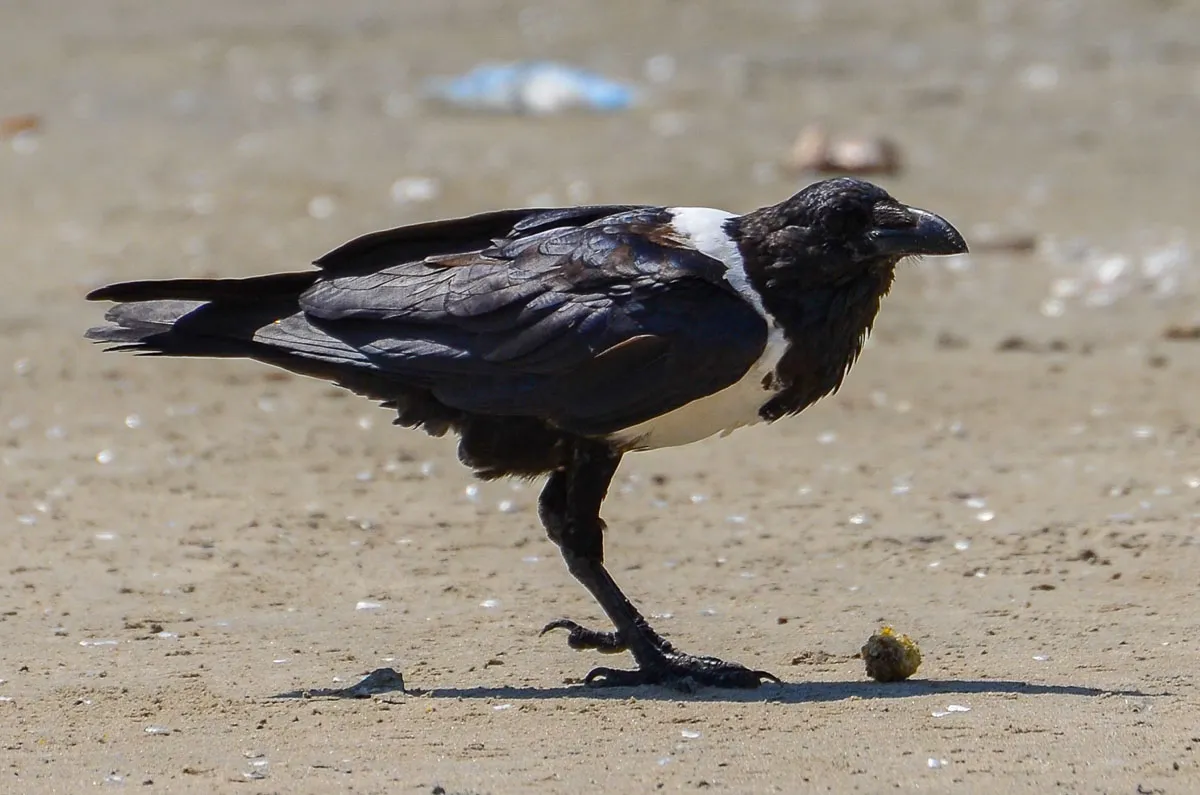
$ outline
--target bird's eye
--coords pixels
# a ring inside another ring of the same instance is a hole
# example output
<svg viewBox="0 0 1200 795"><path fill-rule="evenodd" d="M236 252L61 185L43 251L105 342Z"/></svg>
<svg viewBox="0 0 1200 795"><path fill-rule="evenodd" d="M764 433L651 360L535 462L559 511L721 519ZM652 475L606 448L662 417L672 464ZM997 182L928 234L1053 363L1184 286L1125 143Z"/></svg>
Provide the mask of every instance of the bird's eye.
<svg viewBox="0 0 1200 795"><path fill-rule="evenodd" d="M875 228L890 229L901 229L910 228L916 225L917 220L907 209L895 204L882 202L875 205L872 210L872 221Z"/></svg>

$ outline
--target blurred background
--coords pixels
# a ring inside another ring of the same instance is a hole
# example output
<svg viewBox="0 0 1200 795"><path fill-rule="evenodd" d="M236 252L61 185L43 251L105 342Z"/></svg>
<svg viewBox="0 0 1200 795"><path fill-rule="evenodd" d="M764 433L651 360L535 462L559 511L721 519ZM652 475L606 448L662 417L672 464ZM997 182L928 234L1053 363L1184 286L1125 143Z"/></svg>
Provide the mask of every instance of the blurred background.
<svg viewBox="0 0 1200 795"><path fill-rule="evenodd" d="M8 269L32 276L36 300L79 309L69 296L106 278L257 272L300 266L347 237L384 226L504 206L600 202L695 204L741 210L776 201L817 177L814 162L833 172L859 170L911 203L929 205L960 223L980 253L1021 254L1018 264L990 268L987 293L1016 278L1034 288L1006 311L1056 316L1078 304L1106 305L1131 292L1175 293L1189 277L1200 160L1192 152L1200 118L1200 4L1186 0L859 0L520 2L484 0L182 2L11 0L1 13L0 233L9 243ZM24 289L0 298L6 323L35 309ZM448 91L444 81L496 65L531 63L534 70L482 73ZM545 73L546 62L589 70L593 75Z"/></svg>

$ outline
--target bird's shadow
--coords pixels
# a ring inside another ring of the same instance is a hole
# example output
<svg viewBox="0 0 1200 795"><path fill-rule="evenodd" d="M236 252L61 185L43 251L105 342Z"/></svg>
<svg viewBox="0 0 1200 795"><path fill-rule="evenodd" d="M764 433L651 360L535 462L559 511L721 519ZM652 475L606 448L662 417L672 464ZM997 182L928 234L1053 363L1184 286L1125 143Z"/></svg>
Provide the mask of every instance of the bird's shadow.
<svg viewBox="0 0 1200 795"><path fill-rule="evenodd" d="M582 685L544 688L532 687L501 687L449 688L430 690L427 695L436 698L472 698L514 700L564 698L625 699L634 694L640 700L683 700L752 703L756 702L792 704L834 702L855 699L891 699L943 694L990 694L1061 695L1085 697L1132 696L1142 697L1149 694L1134 690L1114 690L1066 685L1042 685L1021 681L999 680L910 680L897 683L885 683L858 681L809 682L766 684L755 690L740 690L705 688L689 693L665 687L618 687L602 689Z"/></svg>
<svg viewBox="0 0 1200 795"><path fill-rule="evenodd" d="M277 700L306 699L347 699L396 694L448 699L489 699L511 701L543 699L581 698L592 699L625 699L634 695L640 700L678 701L682 700L741 703L759 702L792 704L834 702L855 699L890 699L937 695L1013 694L1026 695L1055 695L1081 697L1133 697L1166 696L1170 693L1148 693L1138 690L1109 689L1069 685L1038 684L1017 680L947 679L925 679L888 683L862 681L786 682L767 684L755 690L703 688L690 692L659 686L596 688L580 684L554 687L518 687L514 686L422 689L406 689L401 675L389 668L373 671L357 684L344 688L287 691L271 697Z"/></svg>

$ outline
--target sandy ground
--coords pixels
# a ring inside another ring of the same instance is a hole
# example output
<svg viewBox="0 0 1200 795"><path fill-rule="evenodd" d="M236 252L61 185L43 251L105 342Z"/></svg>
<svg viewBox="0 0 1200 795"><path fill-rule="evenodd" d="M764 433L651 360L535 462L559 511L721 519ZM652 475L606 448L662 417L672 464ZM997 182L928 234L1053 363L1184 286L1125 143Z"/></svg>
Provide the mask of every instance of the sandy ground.
<svg viewBox="0 0 1200 795"><path fill-rule="evenodd" d="M0 143L0 236L5 248L0 325L0 791L30 793L116 788L189 792L630 792L716 790L735 792L1200 792L1200 694L1195 681L1200 508L1200 342L1164 340L1164 327L1199 321L1195 247L1200 206L1200 5L1194 2L633 2L413 2L14 0L0 10L0 114L41 113L43 130ZM682 449L627 458L608 504L610 562L618 579L677 644L774 670L786 683L751 693L587 690L574 682L598 660L536 630L560 614L595 623L601 616L537 529L533 489L473 482L454 460L453 442L391 429L387 412L326 386L244 363L151 361L102 353L79 338L102 310L81 301L86 288L118 278L252 273L298 267L354 234L404 222L524 203L599 201L693 203L744 209L778 200L804 182L777 167L801 126L819 120L840 132L887 132L905 153L905 171L883 181L900 199L945 213L976 241L991 228L1039 236L1035 253L993 251L904 269L872 343L841 394L791 421ZM413 99L421 80L491 58L562 57L650 87L646 104L626 114L535 119L450 113ZM884 621L918 638L927 658L915 681L885 686L866 680L855 650ZM412 690L357 700L321 695L381 666L396 668ZM392 183L409 176L435 180L429 201L393 201Z"/></svg>

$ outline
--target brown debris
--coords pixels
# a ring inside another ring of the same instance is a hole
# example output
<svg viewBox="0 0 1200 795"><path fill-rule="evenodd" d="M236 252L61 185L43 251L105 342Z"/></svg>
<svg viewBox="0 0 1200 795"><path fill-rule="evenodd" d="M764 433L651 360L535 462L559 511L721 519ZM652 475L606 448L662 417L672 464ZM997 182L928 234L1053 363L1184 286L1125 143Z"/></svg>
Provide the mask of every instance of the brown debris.
<svg viewBox="0 0 1200 795"><path fill-rule="evenodd" d="M896 174L900 169L900 155L898 147L892 140L880 136L833 138L821 125L809 125L800 132L786 161L787 168L797 172L854 174L858 175L879 174Z"/></svg>
<svg viewBox="0 0 1200 795"><path fill-rule="evenodd" d="M1179 341L1189 341L1200 340L1200 324L1192 325L1173 325L1169 326L1163 331L1162 335L1164 339Z"/></svg>
<svg viewBox="0 0 1200 795"><path fill-rule="evenodd" d="M935 343L937 348L942 349L963 349L968 348L970 344L968 338L955 332L947 330L940 330L937 336Z"/></svg>
<svg viewBox="0 0 1200 795"><path fill-rule="evenodd" d="M1000 352L1056 353L1068 352L1070 347L1066 340L1058 338L1052 339L1045 343L1041 343L1018 335L1011 335L1000 340L996 346L996 350Z"/></svg>
<svg viewBox="0 0 1200 795"><path fill-rule="evenodd" d="M22 133L39 131L42 125L42 118L36 114L28 113L4 117L0 117L0 139L7 139L12 138Z"/></svg>

